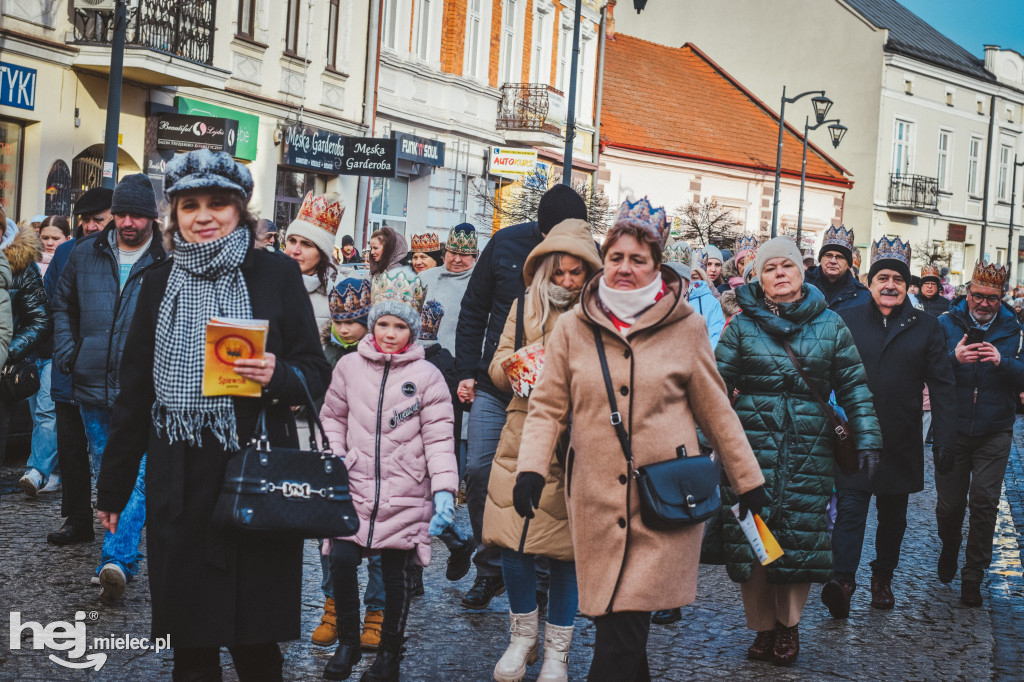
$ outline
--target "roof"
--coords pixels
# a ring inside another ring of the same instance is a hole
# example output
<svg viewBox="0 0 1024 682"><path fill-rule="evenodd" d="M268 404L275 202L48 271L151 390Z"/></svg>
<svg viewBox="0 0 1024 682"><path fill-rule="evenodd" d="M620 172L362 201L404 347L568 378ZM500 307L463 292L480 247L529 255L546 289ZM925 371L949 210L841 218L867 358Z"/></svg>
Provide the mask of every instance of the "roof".
<svg viewBox="0 0 1024 682"><path fill-rule="evenodd" d="M916 58L969 76L991 82L995 78L983 68L983 60L973 55L965 48L943 34L895 0L845 0L845 2L875 27L889 30L886 51Z"/></svg>
<svg viewBox="0 0 1024 682"><path fill-rule="evenodd" d="M665 46L617 32L606 44L603 93L601 107L601 142L607 146L698 160L774 174L778 140L779 116L689 42L681 48ZM852 187L843 168L811 143L808 148L807 177L813 180ZM791 177L800 175L803 138L787 122L782 157L783 173Z"/></svg>

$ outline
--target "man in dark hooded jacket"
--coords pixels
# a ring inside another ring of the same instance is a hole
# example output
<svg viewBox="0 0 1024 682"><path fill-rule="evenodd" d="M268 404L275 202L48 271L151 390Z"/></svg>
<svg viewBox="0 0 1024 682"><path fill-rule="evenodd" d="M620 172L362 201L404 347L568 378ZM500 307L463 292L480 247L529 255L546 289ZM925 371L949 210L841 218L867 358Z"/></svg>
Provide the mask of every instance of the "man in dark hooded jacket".
<svg viewBox="0 0 1024 682"><path fill-rule="evenodd" d="M819 265L806 271L805 282L815 286L824 294L828 308L837 312L846 309L866 304L870 298L869 290L858 281L851 269L853 265L854 233L844 227L831 226L827 229L823 238L823 244L819 252Z"/></svg>

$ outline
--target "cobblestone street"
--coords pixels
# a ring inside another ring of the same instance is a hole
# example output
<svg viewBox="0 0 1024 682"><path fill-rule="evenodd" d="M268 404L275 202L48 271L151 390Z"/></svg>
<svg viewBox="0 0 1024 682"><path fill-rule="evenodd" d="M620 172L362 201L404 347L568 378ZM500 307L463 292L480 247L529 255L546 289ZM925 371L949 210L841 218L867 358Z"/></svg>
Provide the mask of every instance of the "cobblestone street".
<svg viewBox="0 0 1024 682"><path fill-rule="evenodd" d="M696 604L684 610L684 620L668 627L653 626L649 648L654 679L685 680L712 678L794 680L845 679L953 680L1020 679L1024 646L1024 589L1021 572L1021 533L1024 528L1024 422L1019 420L999 519L993 569L983 587L984 607L972 610L959 604L959 580L944 586L933 575L939 547L933 536L934 492L930 489L911 497L910 522L901 566L893 583L898 606L890 613L870 609L866 586L857 591L848 621L831 621L813 588L801 627L801 656L794 668L782 669L745 660L744 653L753 636L744 627L738 587L729 581L722 567L702 567ZM145 561L140 578L130 585L120 608L101 606L98 587L89 583L102 544L99 538L91 544L60 548L45 543L45 533L59 526L59 494L29 500L14 492L0 499L0 612L20 612L21 622L74 621L76 611L84 611L88 639L107 636L149 637L149 597ZM402 680L489 680L491 668L507 642L507 600L499 596L485 612L466 612L457 601L472 582L472 573L457 584L448 583L443 576L446 550L435 540L435 563L425 573L426 595L413 601ZM101 671L69 670L49 661L49 651L31 649L31 635L25 630L20 651L9 647L9 622L0 623L0 680L142 680L170 678L171 653L111 650ZM284 644L287 679L318 679L332 649L313 647L308 638L319 621L322 600L316 543L306 546L302 640ZM577 619L570 666L572 679L585 679L592 651L595 627L583 617ZM862 567L873 557L873 519ZM8 482L22 470L9 465L0 472ZM225 679L235 679L229 656L224 652ZM357 674L372 661L372 653L357 667ZM539 663L531 667L527 680L537 675ZM869 578L862 568L861 584Z"/></svg>

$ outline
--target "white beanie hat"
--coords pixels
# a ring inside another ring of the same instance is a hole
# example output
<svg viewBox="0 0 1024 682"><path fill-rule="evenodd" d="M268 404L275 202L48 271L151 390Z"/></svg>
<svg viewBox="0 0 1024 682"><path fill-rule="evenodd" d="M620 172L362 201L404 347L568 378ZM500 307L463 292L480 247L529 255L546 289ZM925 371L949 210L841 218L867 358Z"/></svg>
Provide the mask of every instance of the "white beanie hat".
<svg viewBox="0 0 1024 682"><path fill-rule="evenodd" d="M768 260L781 257L789 259L796 265L803 280L803 258L795 243L790 237L780 236L769 240L760 246L755 254L754 266L757 277L761 277L764 266Z"/></svg>

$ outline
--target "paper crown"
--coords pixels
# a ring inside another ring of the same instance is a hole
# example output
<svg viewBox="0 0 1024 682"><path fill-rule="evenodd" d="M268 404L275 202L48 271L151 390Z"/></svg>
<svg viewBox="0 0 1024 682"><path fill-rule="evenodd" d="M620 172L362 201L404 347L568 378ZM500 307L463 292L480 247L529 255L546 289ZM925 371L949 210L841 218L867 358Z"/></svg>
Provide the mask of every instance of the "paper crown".
<svg viewBox="0 0 1024 682"><path fill-rule="evenodd" d="M986 264L979 262L975 267L971 279L971 284L1003 290L1008 274L1006 266L999 266L995 264Z"/></svg>
<svg viewBox="0 0 1024 682"><path fill-rule="evenodd" d="M854 232L845 228L845 226L830 226L825 231L823 237L822 248L831 245L841 246L844 247L852 252L854 248Z"/></svg>
<svg viewBox="0 0 1024 682"><path fill-rule="evenodd" d="M862 256L859 248L854 248L852 251L852 266L859 270L862 262Z"/></svg>
<svg viewBox="0 0 1024 682"><path fill-rule="evenodd" d="M402 270L395 270L385 272L373 278L371 288L371 307L383 302L393 302L408 306L418 312L422 311L425 295L425 289L419 277L415 275L410 276Z"/></svg>
<svg viewBox="0 0 1024 682"><path fill-rule="evenodd" d="M313 196L312 190L306 194L295 221L303 221L322 229L333 235L337 233L344 210L341 201L337 199L329 199L327 195Z"/></svg>
<svg viewBox="0 0 1024 682"><path fill-rule="evenodd" d="M441 303L435 300L430 300L425 303L421 312L421 328L419 339L424 340L438 340L438 334L439 326L444 315L444 309Z"/></svg>
<svg viewBox="0 0 1024 682"><path fill-rule="evenodd" d="M332 288L329 294L329 307L332 320L336 322L361 320L365 323L371 304L371 288L369 280L350 278L342 281Z"/></svg>
<svg viewBox="0 0 1024 682"><path fill-rule="evenodd" d="M666 247L663 252L663 260L667 263L677 263L691 266L693 252L689 244L684 241L678 241L671 244Z"/></svg>
<svg viewBox="0 0 1024 682"><path fill-rule="evenodd" d="M446 250L453 253L474 256L478 254L478 241L475 229L471 231L467 229L461 229L461 225L449 230L445 246Z"/></svg>
<svg viewBox="0 0 1024 682"><path fill-rule="evenodd" d="M906 242L901 241L898 237L888 238L884 236L872 244L870 258L872 264L881 260L895 260L900 261L909 267L911 256L911 249L909 240Z"/></svg>
<svg viewBox="0 0 1024 682"><path fill-rule="evenodd" d="M664 208L653 208L646 196L635 202L625 201L619 206L614 223L615 227L621 224L648 230L656 236L664 247L669 234L669 226Z"/></svg>
<svg viewBox="0 0 1024 682"><path fill-rule="evenodd" d="M756 252L759 246L758 240L756 236L751 234L746 234L741 236L736 241L735 246L737 258L742 251L749 251Z"/></svg>
<svg viewBox="0 0 1024 682"><path fill-rule="evenodd" d="M932 278L938 282L941 281L941 276L939 268L931 263L922 267L920 275L921 279Z"/></svg>
<svg viewBox="0 0 1024 682"><path fill-rule="evenodd" d="M543 344L537 343L519 349L501 363L501 368L509 379L514 394L519 397L528 398L539 379L542 373L544 365L545 351Z"/></svg>
<svg viewBox="0 0 1024 682"><path fill-rule="evenodd" d="M427 253L439 251L440 247L439 236L435 233L428 233L420 235L413 235L411 243L411 251L414 253Z"/></svg>

